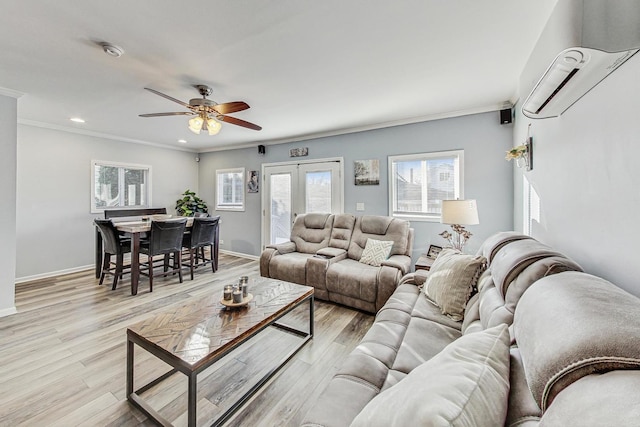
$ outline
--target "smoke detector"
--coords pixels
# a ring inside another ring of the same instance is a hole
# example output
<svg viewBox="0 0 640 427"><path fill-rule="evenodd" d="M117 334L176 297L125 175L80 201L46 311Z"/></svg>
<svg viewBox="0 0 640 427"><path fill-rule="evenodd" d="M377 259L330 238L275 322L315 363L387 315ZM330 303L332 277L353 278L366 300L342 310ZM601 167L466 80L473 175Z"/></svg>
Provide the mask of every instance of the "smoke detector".
<svg viewBox="0 0 640 427"><path fill-rule="evenodd" d="M123 55L125 50L118 46L111 44L112 43L102 42L104 43L100 43L100 45L103 49L104 52L109 55L115 57L119 57Z"/></svg>

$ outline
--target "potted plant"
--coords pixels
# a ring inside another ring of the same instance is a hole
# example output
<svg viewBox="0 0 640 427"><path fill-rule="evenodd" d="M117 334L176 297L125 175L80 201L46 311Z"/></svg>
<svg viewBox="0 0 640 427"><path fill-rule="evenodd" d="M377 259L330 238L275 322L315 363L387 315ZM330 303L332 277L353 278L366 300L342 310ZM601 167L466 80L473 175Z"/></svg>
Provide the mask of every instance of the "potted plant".
<svg viewBox="0 0 640 427"><path fill-rule="evenodd" d="M197 212L207 213L208 209L207 205L203 200L196 196L196 193L188 189L182 194L182 198L176 201L176 210L179 216L193 216Z"/></svg>

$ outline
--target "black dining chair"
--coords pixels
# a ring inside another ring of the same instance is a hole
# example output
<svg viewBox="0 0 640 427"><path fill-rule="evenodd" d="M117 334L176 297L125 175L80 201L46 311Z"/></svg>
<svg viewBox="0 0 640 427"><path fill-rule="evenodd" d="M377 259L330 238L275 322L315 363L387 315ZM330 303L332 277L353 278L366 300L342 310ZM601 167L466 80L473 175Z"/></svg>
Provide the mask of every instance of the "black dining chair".
<svg viewBox="0 0 640 427"><path fill-rule="evenodd" d="M142 262L141 266L147 267L147 272L140 268L140 274L149 277L150 291L153 292L153 277L178 273L180 283L183 283L181 257L182 245L182 241L186 226L187 218L158 221L152 221L150 231L147 239L142 240L140 244L140 253L147 256L147 262ZM163 271L158 273L154 272L154 256L163 255ZM172 264L169 263L170 258L174 258Z"/></svg>
<svg viewBox="0 0 640 427"><path fill-rule="evenodd" d="M184 235L182 244L183 248L187 249L189 256L189 266L192 281L194 278L194 269L207 264L211 264L213 273L217 271L217 244L218 228L220 216L215 217L195 217L193 220L193 225L190 233ZM205 248L209 248L210 257L206 258Z"/></svg>
<svg viewBox="0 0 640 427"><path fill-rule="evenodd" d="M124 265L124 254L131 252L131 243L130 239L121 237L110 219L95 219L94 222L98 228L102 237L103 243L103 249L104 253L99 285L102 285L106 274L112 274L114 277L112 286L112 290L116 289L119 280L125 272L129 272L130 265ZM116 256L115 266L112 266L111 258L112 254Z"/></svg>

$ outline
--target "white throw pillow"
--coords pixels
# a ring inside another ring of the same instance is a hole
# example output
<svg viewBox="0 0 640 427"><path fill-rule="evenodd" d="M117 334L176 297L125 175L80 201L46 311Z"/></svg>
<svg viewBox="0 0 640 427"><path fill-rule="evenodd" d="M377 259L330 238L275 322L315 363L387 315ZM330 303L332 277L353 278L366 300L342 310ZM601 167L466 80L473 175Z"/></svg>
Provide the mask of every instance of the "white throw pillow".
<svg viewBox="0 0 640 427"><path fill-rule="evenodd" d="M413 370L397 384L380 393L368 403L352 422L351 427L402 426L443 427L447 426L492 427L504 425L507 409L509 389L509 375L510 361L509 356L510 336L506 323L483 331L463 336L447 346L438 354Z"/></svg>
<svg viewBox="0 0 640 427"><path fill-rule="evenodd" d="M368 238L359 262L377 267L381 266L381 263L388 258L393 246L393 241L382 241Z"/></svg>
<svg viewBox="0 0 640 427"><path fill-rule="evenodd" d="M440 307L443 314L447 315L458 322L463 319L464 310L471 293L473 287L486 267L486 258L479 256L475 257L470 255L463 254L455 250L447 248L441 251L429 271L429 275L423 289L428 299Z"/></svg>

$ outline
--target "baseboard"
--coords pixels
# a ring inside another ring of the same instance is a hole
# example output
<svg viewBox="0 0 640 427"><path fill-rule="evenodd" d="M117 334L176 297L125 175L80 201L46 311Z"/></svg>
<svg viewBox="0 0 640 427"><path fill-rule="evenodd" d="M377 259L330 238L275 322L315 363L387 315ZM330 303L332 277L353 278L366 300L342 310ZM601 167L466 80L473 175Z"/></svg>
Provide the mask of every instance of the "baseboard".
<svg viewBox="0 0 640 427"><path fill-rule="evenodd" d="M0 310L0 317L3 317L8 316L17 313L17 310L15 306L12 307Z"/></svg>
<svg viewBox="0 0 640 427"><path fill-rule="evenodd" d="M36 280L49 278L51 277L79 272L95 268L95 265L87 265L78 267L35 275L16 278L15 285ZM220 253L222 253L230 255L253 260L259 260L259 256L252 255L241 253L225 250L220 250Z"/></svg>
<svg viewBox="0 0 640 427"><path fill-rule="evenodd" d="M36 280L48 278L56 276L74 273L96 268L93 264L91 265L81 266L57 271L44 273L36 275L20 277L15 279L15 284L19 284Z"/></svg>
<svg viewBox="0 0 640 427"><path fill-rule="evenodd" d="M220 249L219 252L222 253L229 255L245 258L253 260L259 260L260 257L258 256L241 253L225 250Z"/></svg>

